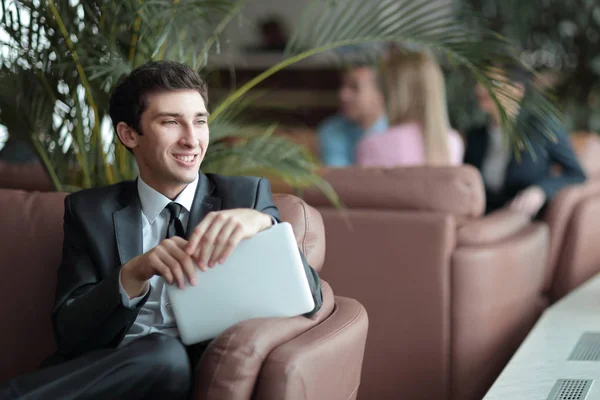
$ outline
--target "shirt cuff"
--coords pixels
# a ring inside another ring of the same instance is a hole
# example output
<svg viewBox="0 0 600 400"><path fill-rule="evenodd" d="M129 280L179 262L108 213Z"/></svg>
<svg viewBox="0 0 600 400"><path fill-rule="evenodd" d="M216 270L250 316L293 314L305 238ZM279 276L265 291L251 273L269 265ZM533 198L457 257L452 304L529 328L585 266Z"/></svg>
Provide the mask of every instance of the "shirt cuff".
<svg viewBox="0 0 600 400"><path fill-rule="evenodd" d="M147 294L149 290L149 286L147 283L143 293L139 296L134 298L130 298L126 291L124 289L121 282L121 272L119 272L119 288L123 305L128 308L135 308L140 302Z"/></svg>
<svg viewBox="0 0 600 400"><path fill-rule="evenodd" d="M277 219L271 215L269 215L272 221L272 225L277 225L278 223Z"/></svg>

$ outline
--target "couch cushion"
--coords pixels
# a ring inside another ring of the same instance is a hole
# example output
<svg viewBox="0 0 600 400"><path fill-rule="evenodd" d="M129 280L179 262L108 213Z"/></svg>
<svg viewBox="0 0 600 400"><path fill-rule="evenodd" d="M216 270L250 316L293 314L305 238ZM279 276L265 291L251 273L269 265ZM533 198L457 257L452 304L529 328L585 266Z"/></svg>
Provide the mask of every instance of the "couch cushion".
<svg viewBox="0 0 600 400"><path fill-rule="evenodd" d="M0 363L0 381L36 369L41 361L54 351L54 343L50 316L54 301L56 274L60 262L63 236L64 193L42 193L0 189L0 219L2 226L0 233L0 269L2 278L0 282L0 319L5 329L0 329L0 341L3 347Z"/></svg>
<svg viewBox="0 0 600 400"><path fill-rule="evenodd" d="M340 197L345 206L349 208L382 209L405 209L423 211L434 211L467 217L478 217L483 214L485 207L485 193L481 176L477 170L469 165L458 167L412 167L387 169L354 167L339 169L330 169L324 172L324 178L329 182ZM313 206L330 206L329 202L320 191L311 189L305 193L304 199Z"/></svg>

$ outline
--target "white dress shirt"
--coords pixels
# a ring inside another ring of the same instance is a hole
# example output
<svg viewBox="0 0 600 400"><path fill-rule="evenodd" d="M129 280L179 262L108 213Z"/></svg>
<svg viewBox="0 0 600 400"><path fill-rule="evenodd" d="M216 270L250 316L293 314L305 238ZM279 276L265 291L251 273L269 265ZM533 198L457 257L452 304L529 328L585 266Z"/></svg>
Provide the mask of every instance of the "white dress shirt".
<svg viewBox="0 0 600 400"><path fill-rule="evenodd" d="M482 177L486 187L492 192L499 192L504 187L505 181L506 171L511 158L510 148L503 137L503 133L499 126L491 126L488 131L488 145L482 165Z"/></svg>
<svg viewBox="0 0 600 400"><path fill-rule="evenodd" d="M124 345L139 337L158 332L177 337L179 334L169 301L164 280L161 276L155 276L150 279L151 292L149 298L141 309L134 323L119 346ZM148 185L139 177L138 182L138 192L141 204L141 211L143 239L143 254L159 244L166 236L170 217L169 212L165 207L172 201ZM187 227L190 211L193 203L198 182L198 176L195 181L189 184L174 201L183 207L179 217L184 227ZM140 296L130 299L119 281L121 295L123 303L126 307L135 307L147 293L149 288Z"/></svg>

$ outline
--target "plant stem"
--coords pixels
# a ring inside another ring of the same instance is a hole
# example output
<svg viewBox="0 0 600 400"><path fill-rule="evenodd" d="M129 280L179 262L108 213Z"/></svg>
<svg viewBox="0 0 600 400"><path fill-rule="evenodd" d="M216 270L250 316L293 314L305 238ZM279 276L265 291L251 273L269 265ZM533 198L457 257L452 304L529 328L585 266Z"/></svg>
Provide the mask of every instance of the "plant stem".
<svg viewBox="0 0 600 400"><path fill-rule="evenodd" d="M136 49L137 47L138 35L141 24L141 15L142 11L141 6L144 2L141 0L139 1L140 7L138 10L134 25L134 28L132 36L129 54L129 62L132 67L134 67L134 61Z"/></svg>
<svg viewBox="0 0 600 400"><path fill-rule="evenodd" d="M63 191L62 185L56 173L56 172L52 166L46 151L39 141L35 135L32 136L32 141L37 153L42 161L46 171L48 174L53 184L54 188L58 191Z"/></svg>
<svg viewBox="0 0 600 400"><path fill-rule="evenodd" d="M93 97L92 91L77 52L70 38L63 21L53 1L49 0L48 5L55 19L67 46L75 63L76 68L82 84L85 90L88 103L94 114L94 125L92 129L92 141L97 143L102 159L108 184L114 183L114 177L111 169L107 162L106 155L102 147L102 142L100 134L100 122L98 109Z"/></svg>

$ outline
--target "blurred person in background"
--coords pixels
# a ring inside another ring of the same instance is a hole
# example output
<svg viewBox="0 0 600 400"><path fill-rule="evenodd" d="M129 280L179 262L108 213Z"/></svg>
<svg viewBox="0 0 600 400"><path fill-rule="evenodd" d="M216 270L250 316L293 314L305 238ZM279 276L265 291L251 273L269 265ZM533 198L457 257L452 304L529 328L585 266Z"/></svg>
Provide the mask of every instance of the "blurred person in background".
<svg viewBox="0 0 600 400"><path fill-rule="evenodd" d="M390 128L380 134L366 134L356 147L356 161L358 165L386 167L423 165L440 166L461 164L464 152L463 141L459 134L450 127L447 108L444 77L440 67L431 55L421 52L394 52L385 62L383 68L383 89L385 97Z"/></svg>
<svg viewBox="0 0 600 400"><path fill-rule="evenodd" d="M270 15L258 21L256 27L259 42L248 47L244 50L249 53L280 53L284 51L288 41L288 31L284 19L277 15Z"/></svg>
<svg viewBox="0 0 600 400"><path fill-rule="evenodd" d="M329 118L318 127L318 144L322 163L327 166L334 167L347 167L355 164L355 150L357 142L367 133L379 133L387 129L388 124L385 114L384 100L378 80L378 71L374 66L364 65L354 66L343 73L341 87L339 91L340 111L337 115Z"/></svg>
<svg viewBox="0 0 600 400"><path fill-rule="evenodd" d="M504 105L510 118L523 118L525 122L519 125L528 130L524 133L531 142L531 151L525 147L516 152L510 148L501 127L500 112L490 93L481 85L477 85L476 92L479 105L489 116L488 124L467 131L464 163L473 165L480 170L486 189L486 213L505 207L526 214L534 218L538 217L544 208L561 189L568 185L580 183L585 180L585 175L575 154L566 133L556 121L551 121L553 129L553 138L546 137L541 131L541 125L535 117L520 111L520 104L526 100L526 84L529 80L529 74L520 68L513 67L506 69L497 68L492 77L493 84L504 89L503 94L496 92L499 101ZM559 173L552 172L554 165L559 167Z"/></svg>
<svg viewBox="0 0 600 400"><path fill-rule="evenodd" d="M260 22L261 46L261 50L268 51L283 52L287 44L288 39L287 30L282 20L275 16L271 16Z"/></svg>

